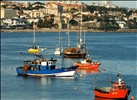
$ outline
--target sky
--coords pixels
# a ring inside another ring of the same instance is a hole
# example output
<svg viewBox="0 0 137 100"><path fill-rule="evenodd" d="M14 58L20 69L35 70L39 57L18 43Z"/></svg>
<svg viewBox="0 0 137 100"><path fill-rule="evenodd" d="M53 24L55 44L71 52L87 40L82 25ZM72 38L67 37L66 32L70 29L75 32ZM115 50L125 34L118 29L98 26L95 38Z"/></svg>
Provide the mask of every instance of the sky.
<svg viewBox="0 0 137 100"><path fill-rule="evenodd" d="M112 3L118 6L122 7L135 8L137 9L137 0L112 0ZM80 1L84 3L88 3L92 2L97 3L102 3L102 0L78 0L76 1ZM52 1L50 0L45 0L37 1L39 0L34 1L30 1L24 0L25 1L17 0L17 2L32 2L30 3L35 2L40 2L44 3L48 1ZM12 0L6 0L9 1L14 1Z"/></svg>

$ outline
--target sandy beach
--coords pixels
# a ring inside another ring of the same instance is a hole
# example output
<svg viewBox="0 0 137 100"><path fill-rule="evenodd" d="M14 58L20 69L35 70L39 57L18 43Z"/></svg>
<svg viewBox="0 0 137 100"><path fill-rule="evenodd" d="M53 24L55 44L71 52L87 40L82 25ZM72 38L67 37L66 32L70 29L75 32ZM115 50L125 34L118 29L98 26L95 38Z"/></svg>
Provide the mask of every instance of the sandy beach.
<svg viewBox="0 0 137 100"><path fill-rule="evenodd" d="M85 32L137 32L137 29L121 29L114 31L109 31L99 30L95 30L91 29L89 30L85 30ZM58 31L63 32L67 32L68 30L66 29L60 29L62 30L56 29L52 29L42 28L40 29L36 29L36 32L60 32ZM31 29L25 29L21 30L13 29L1 29L1 32L32 32L35 30ZM69 30L70 32L79 32L79 30ZM83 31L84 31L84 30L83 29Z"/></svg>

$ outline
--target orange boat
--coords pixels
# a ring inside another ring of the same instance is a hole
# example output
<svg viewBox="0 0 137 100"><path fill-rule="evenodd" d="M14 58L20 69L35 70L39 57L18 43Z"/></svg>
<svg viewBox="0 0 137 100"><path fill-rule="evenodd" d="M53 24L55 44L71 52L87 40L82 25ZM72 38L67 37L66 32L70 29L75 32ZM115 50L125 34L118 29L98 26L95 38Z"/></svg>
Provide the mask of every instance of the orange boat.
<svg viewBox="0 0 137 100"><path fill-rule="evenodd" d="M119 72L117 76L118 76L118 79L115 83L111 82L112 84L112 86L108 87L95 87L94 92L95 97L105 98L112 99L125 99L123 100L127 99L129 94L131 90L131 87L126 85L125 83L120 76Z"/></svg>
<svg viewBox="0 0 137 100"><path fill-rule="evenodd" d="M79 66L78 69L98 69L98 67L102 64L98 61L96 62L92 62L91 58L88 56L87 58L79 62L74 63L74 66Z"/></svg>

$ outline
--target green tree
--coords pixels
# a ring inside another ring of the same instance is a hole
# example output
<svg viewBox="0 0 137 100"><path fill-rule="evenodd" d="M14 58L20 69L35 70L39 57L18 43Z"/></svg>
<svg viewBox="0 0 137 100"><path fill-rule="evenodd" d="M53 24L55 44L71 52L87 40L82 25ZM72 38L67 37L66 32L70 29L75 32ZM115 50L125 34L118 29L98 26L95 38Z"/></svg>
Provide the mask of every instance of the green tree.
<svg viewBox="0 0 137 100"><path fill-rule="evenodd" d="M77 26L78 24L78 22L74 20L70 20L69 23L73 26Z"/></svg>
<svg viewBox="0 0 137 100"><path fill-rule="evenodd" d="M42 28L43 26L43 20L41 19L39 19L38 23L38 27Z"/></svg>

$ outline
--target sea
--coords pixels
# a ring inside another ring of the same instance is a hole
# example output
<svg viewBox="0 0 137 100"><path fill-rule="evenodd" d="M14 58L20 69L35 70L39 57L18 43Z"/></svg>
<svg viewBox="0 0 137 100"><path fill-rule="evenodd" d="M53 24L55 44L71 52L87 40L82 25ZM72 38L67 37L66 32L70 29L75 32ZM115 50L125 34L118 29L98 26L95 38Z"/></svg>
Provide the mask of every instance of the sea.
<svg viewBox="0 0 137 100"><path fill-rule="evenodd" d="M84 37L83 41L85 40L87 51L88 49L88 54L92 59L94 61L98 61L102 63L97 70L78 70L78 74L75 74L74 77L34 77L30 76L26 77L18 76L16 72L16 67L23 66L23 60L28 60L33 59L34 55L27 53L27 48L28 48L34 45L33 40L33 32L1 32L1 100L99 100L94 97L94 93L93 91L95 86L111 86L110 81L116 81L118 72L120 73L122 78L128 86L131 86L131 92L128 97L129 100L133 97L137 100L137 33L115 33L103 32L99 33L89 32L82 33L82 37ZM59 39L59 32L36 32L36 43L39 47L45 49L42 53L44 57L57 59L57 68L62 67L62 63L66 68L74 64L74 62L80 61L81 59L64 58L61 56L54 55L54 52ZM67 47L68 43L68 34L65 32L61 32L60 35L61 44L63 49ZM70 47L76 47L78 39L77 38L78 35L77 32L70 32ZM19 56L21 51L23 56ZM105 99L98 99L101 100L107 100ZM80 74L83 77L79 77Z"/></svg>

